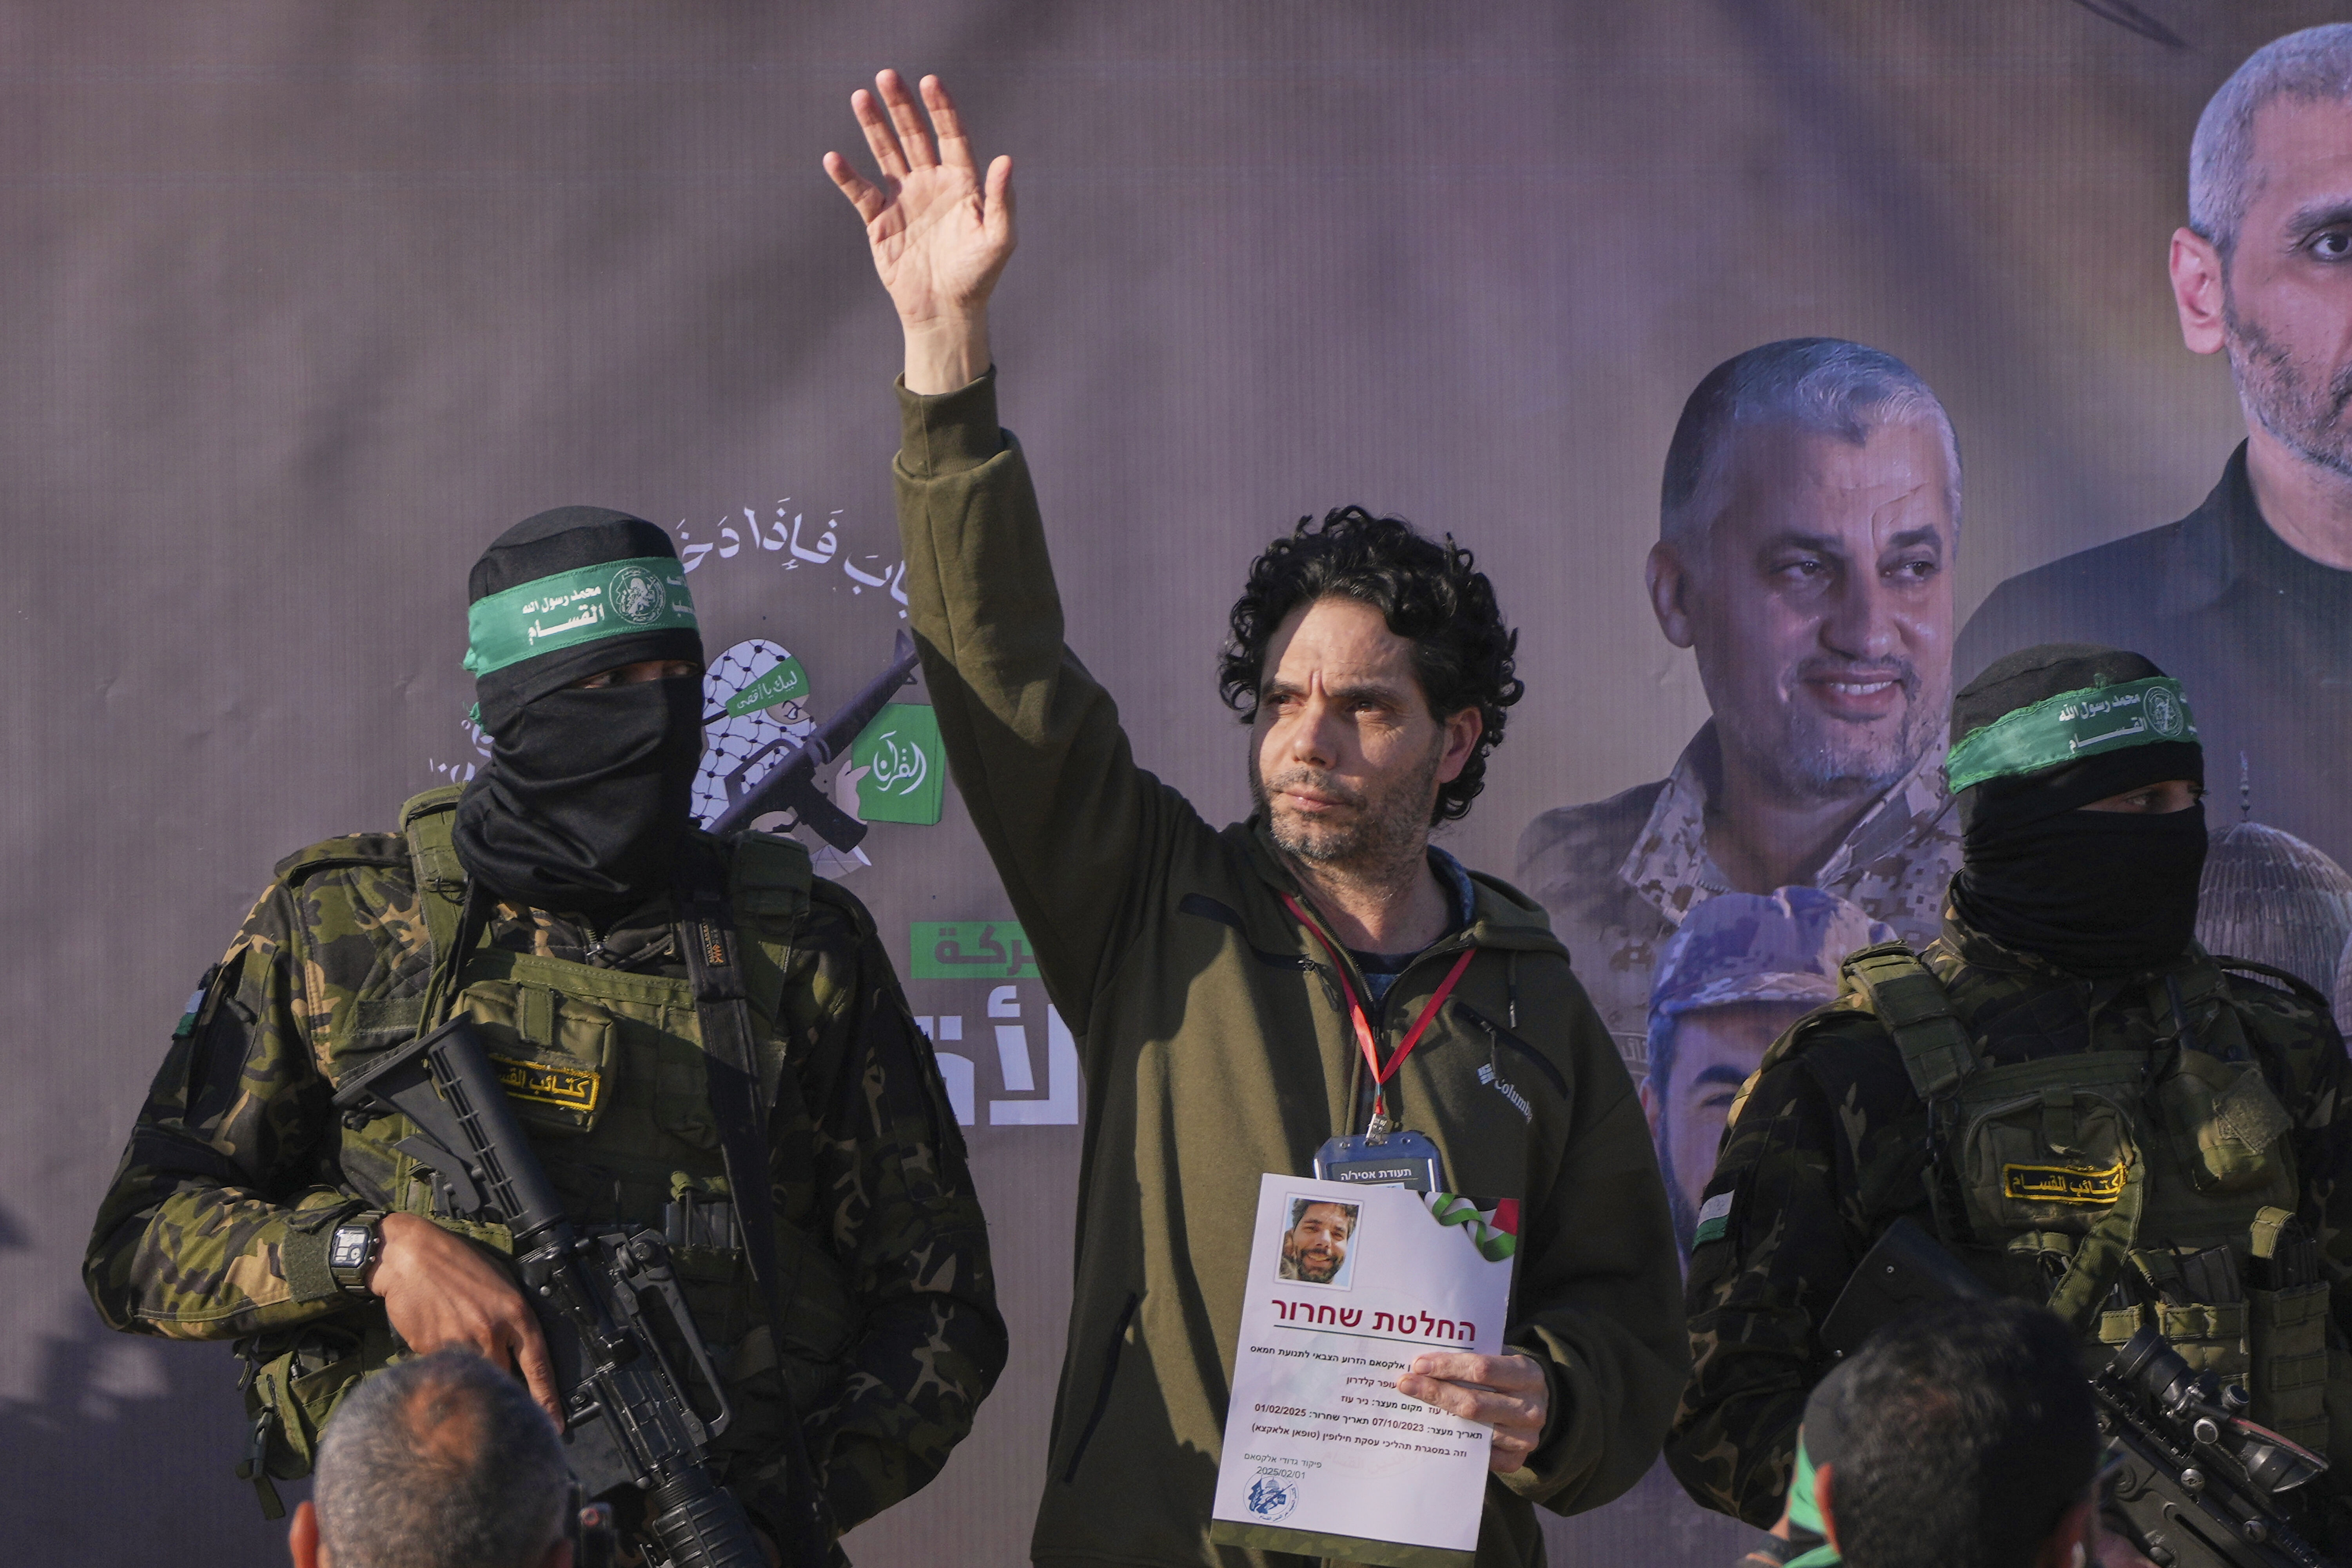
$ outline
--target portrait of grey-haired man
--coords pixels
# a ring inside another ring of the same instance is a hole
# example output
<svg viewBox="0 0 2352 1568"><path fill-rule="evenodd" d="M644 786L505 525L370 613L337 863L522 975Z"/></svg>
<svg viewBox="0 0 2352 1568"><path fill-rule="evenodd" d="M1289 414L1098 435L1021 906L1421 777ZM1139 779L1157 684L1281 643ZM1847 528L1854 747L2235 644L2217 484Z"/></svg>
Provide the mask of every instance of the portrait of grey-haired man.
<svg viewBox="0 0 2352 1568"><path fill-rule="evenodd" d="M1694 907L1721 893L1767 894L1784 887L1820 887L1917 944L1933 938L1959 847L1956 819L1941 775L1956 621L1951 571L1960 525L1961 468L1951 421L1927 384L1892 353L1843 340L1812 337L1762 344L1716 366L1689 395L1664 459L1658 541L1648 555L1645 587L1663 635L1694 655L1711 713L1666 777L1596 803L1545 811L1519 840L1517 881L1545 905L1591 998L1637 1076L1643 1073L1650 984L1660 950Z"/></svg>
<svg viewBox="0 0 2352 1568"><path fill-rule="evenodd" d="M2020 648L2053 640L2134 647L2179 678L2200 700L2197 717L2208 755L2243 768L2254 818L2294 836L2340 863L2352 861L2352 792L2345 789L2345 758L2352 745L2352 25L2332 24L2286 35L2253 52L2208 100L2194 133L2188 163L2188 223L2169 236L2168 273L2182 339L2190 352L2226 360L2247 433L2203 502L2179 521L2068 555L2003 582L1968 623L1956 662L1964 677Z"/></svg>

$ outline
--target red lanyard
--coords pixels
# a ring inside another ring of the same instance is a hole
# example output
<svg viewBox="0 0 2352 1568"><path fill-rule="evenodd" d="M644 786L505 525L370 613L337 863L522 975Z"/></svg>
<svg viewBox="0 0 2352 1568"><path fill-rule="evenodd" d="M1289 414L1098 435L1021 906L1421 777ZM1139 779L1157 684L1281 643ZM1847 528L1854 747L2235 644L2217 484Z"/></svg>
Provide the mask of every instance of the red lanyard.
<svg viewBox="0 0 2352 1568"><path fill-rule="evenodd" d="M1340 954L1295 899L1284 892L1282 900L1330 956L1350 1014L1356 1037L1376 1088L1370 1132L1377 1136L1391 1130L1385 1100L1385 1086L1408 1057L1472 960L1476 951L1475 946L1461 952L1382 1069L1379 1060L1372 1029L1346 973L1347 966Z"/></svg>

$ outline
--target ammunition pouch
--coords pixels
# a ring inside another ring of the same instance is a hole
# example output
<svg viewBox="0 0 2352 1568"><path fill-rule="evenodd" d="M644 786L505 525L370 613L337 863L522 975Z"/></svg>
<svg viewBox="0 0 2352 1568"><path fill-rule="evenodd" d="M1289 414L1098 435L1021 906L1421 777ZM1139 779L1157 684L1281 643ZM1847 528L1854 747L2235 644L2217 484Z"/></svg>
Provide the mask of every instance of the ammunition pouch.
<svg viewBox="0 0 2352 1568"><path fill-rule="evenodd" d="M277 1520L285 1513L272 1479L299 1479L314 1468L320 1439L329 1419L363 1377L394 1363L405 1354L379 1309L368 1309L364 1315L354 1313L242 1339L233 1348L247 1363L242 1386L247 1420L246 1450L236 1473L256 1486L266 1519Z"/></svg>
<svg viewBox="0 0 2352 1568"><path fill-rule="evenodd" d="M1864 1001L1895 1039L1916 1092L1941 1130L1927 1177L1941 1228L1950 1217L2020 1294L2037 1294L2080 1332L2095 1366L2142 1328L2156 1328L2191 1367L2247 1386L2253 1419L2315 1450L2326 1453L2328 1294L2314 1266L2291 1263L2298 1190L2286 1111L2266 1081L2219 967L2185 972L2152 990L2149 1003L2176 1026L2152 1051L2106 1049L1996 1065L1956 1016L1938 975L1902 943L1888 943L1853 953L1844 963L1844 994Z"/></svg>

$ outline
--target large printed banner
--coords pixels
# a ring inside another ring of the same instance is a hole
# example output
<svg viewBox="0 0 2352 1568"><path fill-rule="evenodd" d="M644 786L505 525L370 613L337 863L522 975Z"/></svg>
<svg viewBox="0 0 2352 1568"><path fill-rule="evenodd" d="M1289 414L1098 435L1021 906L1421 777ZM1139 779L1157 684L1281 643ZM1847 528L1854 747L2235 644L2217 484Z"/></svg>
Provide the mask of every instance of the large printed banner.
<svg viewBox="0 0 2352 1568"><path fill-rule="evenodd" d="M1950 690L2001 652L2052 637L2132 645L2182 679L2213 786L2206 940L2333 989L2352 920L2348 547L2268 522L2233 453L2247 427L2229 367L2186 344L2166 269L2197 112L2251 47L2329 11L2185 0L1595 5L1068 7L916 0L879 10L610 0L483 7L6 3L0 471L7 473L11 1092L0 1105L1 1517L25 1556L109 1563L268 1561L280 1546L233 1471L246 1425L226 1349L104 1334L78 1279L88 1225L184 997L283 855L330 834L390 826L401 799L481 765L465 651L467 566L501 528L551 505L616 506L671 529L711 652L698 810L709 820L887 668L907 610L891 500L897 327L820 154L856 147L846 96L884 64L949 78L983 152L1015 156L1023 240L992 319L1003 405L1037 476L1072 645L1117 697L1139 759L1221 821L1246 811L1242 731L1215 695L1215 654L1250 558L1300 516L1354 501L1457 536L1497 583L1528 689L1453 852L1544 900L1647 1106L1686 1237L1730 1095L1777 1029L1834 990L1837 956L1875 939L1932 935L1958 833L1939 774ZM849 1539L861 1564L1024 1562L1063 1345L1085 1089L1075 1047L951 784L920 679L897 691L815 784L862 836L794 829L873 912L940 1060L990 1216L1013 1359L971 1438L930 1489ZM1685 402L1713 367L1759 344L1838 338L1887 355L1948 413L1868 436L1669 456ZM1748 1537L1657 1472L1608 1508L1547 1526L1556 1562L1730 1562ZM2324 445L2336 367L2284 353L2248 394Z"/></svg>

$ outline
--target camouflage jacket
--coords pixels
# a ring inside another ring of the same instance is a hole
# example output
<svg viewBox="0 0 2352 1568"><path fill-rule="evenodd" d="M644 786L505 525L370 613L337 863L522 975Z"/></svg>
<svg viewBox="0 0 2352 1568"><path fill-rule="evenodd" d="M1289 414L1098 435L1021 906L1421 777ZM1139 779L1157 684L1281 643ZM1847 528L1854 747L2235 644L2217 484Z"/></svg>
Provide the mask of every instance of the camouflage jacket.
<svg viewBox="0 0 2352 1568"><path fill-rule="evenodd" d="M330 1021L367 984L412 995L425 987L430 953L404 840L394 834L336 840L283 861L230 948L221 995L200 1029L184 1021L148 1095L95 1225L84 1264L87 1288L110 1327L182 1339L231 1339L338 1314L382 1313L336 1292L323 1259L331 1221L360 1206L339 1163L339 1125L327 1071ZM838 1285L846 1310L831 1353L799 1356L803 1293L784 1337L785 1370L836 1526L845 1531L922 1487L966 1432L1007 1355L982 1217L928 1043L915 1027L869 916L853 895L817 879L785 973L775 1034L785 1060L770 1123L771 1166L779 1223ZM489 941L509 951L678 976L670 905L661 899L597 933L547 911L496 905ZM783 1517L760 1500L785 1473L773 1424L763 1450L727 1454L727 1482L758 1515ZM762 1383L739 1359L734 1373L755 1401Z"/></svg>
<svg viewBox="0 0 2352 1568"><path fill-rule="evenodd" d="M1804 1401L1831 1362L1817 1330L1868 1247L1901 1216L1937 1231L1927 1184L1928 1119L1890 1034L1852 994L1802 1019L1774 1045L1735 1110L1706 1195L1729 1194L1726 1226L1694 1249L1685 1291L1694 1364L1664 1453L1689 1494L1705 1505L1767 1527L1780 1516ZM2156 1005L2168 978L2184 989L2213 962L2195 946L2162 978L2086 983L1964 928L1947 908L1942 936L1920 955L1945 985L1954 1014L1991 1066L2093 1051L2169 1052L2181 1024ZM2336 1325L2352 1321L2352 1186L2337 1189L2352 1155L2352 1111L2337 1110L2347 1070L2344 1043L2322 1003L2234 972L2225 981L2264 1078L2291 1119L2290 1146L2300 1184L2299 1218L2319 1240ZM2222 1003L2189 1008L2189 1027L2202 1030ZM2008 1282L2017 1294L2041 1300L2031 1277Z"/></svg>
<svg viewBox="0 0 2352 1568"><path fill-rule="evenodd" d="M1720 762L1716 727L1711 720L1688 743L1667 780L1634 788L1605 801L1547 811L1529 822L1517 845L1515 881L1544 905L1608 1029L1637 1078L1645 1068L1648 1001L1658 952L1694 906L1732 888L1706 849L1706 812ZM1814 876L1813 885L1846 899L1916 946L1933 940L1948 882L1959 861L1957 817L1941 774L1945 748L1937 743L1866 811Z"/></svg>

